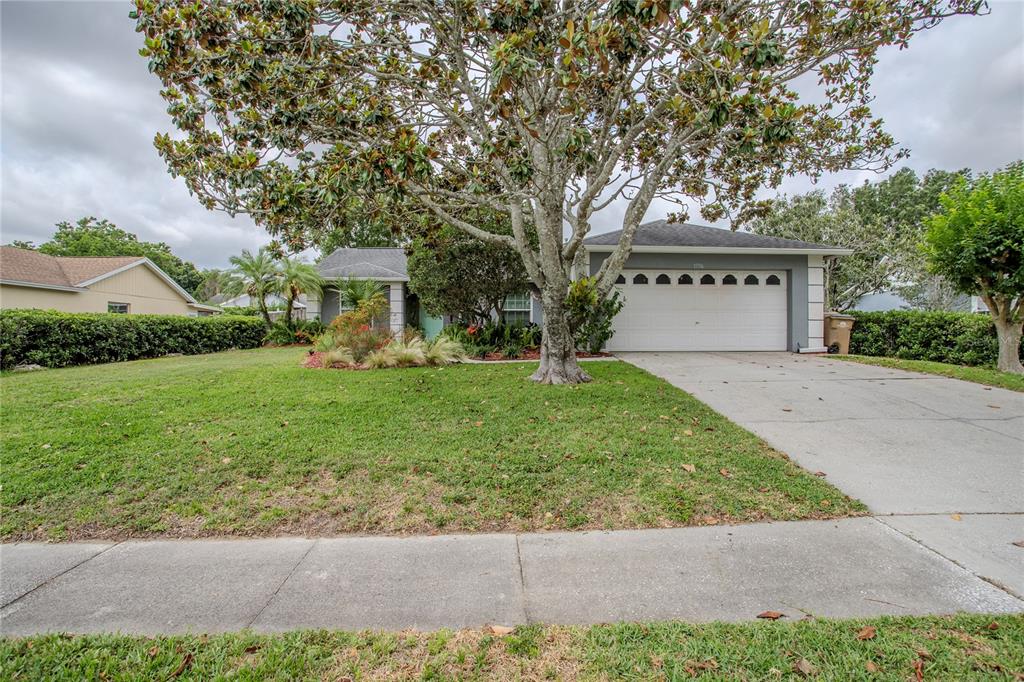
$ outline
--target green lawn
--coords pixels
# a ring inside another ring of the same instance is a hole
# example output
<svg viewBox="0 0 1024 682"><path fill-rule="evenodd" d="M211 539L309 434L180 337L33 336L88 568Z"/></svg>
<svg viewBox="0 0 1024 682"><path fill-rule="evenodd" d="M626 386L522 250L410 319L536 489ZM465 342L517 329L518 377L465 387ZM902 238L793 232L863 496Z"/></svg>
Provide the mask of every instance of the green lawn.
<svg viewBox="0 0 1024 682"><path fill-rule="evenodd" d="M769 519L828 518L863 512L863 507L680 390L623 362L588 363L597 381L576 388L539 386L528 381L529 363L352 372L301 368L302 349L282 348L161 359L1 376L3 431L0 537L5 540L285 534L406 533L677 526Z"/></svg>
<svg viewBox="0 0 1024 682"><path fill-rule="evenodd" d="M995 368L963 366L937 362L914 360L908 360L886 357L856 356L858 355L840 356L829 357L866 364L944 376L995 387L1003 388L1015 391L1024 392L1024 376L1000 371Z"/></svg>
<svg viewBox="0 0 1024 682"><path fill-rule="evenodd" d="M76 637L53 635L24 639L0 639L0 680L221 680L225 679L268 680L459 679L496 680L543 679L658 679L763 680L816 678L838 680L1014 680L1024 673L1024 616L961 616L953 617L921 617L693 625L680 623L603 625L587 628L524 626L505 636L495 636L488 630L424 633L356 633L313 631L264 636L249 633L149 638L105 635Z"/></svg>

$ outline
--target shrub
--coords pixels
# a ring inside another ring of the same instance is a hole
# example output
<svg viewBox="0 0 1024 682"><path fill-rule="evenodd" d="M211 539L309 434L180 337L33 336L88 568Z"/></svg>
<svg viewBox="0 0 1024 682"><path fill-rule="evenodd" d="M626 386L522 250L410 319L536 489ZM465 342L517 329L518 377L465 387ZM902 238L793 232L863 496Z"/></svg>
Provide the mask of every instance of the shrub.
<svg viewBox="0 0 1024 682"><path fill-rule="evenodd" d="M863 355L893 357L904 359L923 360L962 365L983 366L994 365L998 357L998 343L994 326L990 316L968 313L911 311L860 312L851 312L856 319L851 335L851 353Z"/></svg>
<svg viewBox="0 0 1024 682"><path fill-rule="evenodd" d="M524 325L518 324L511 325L493 322L482 325L474 325L452 324L445 327L441 333L442 337L458 341L470 356L481 357L493 352L499 352L510 358L518 357L524 350L539 348L541 340L541 330L538 326L531 324Z"/></svg>
<svg viewBox="0 0 1024 682"><path fill-rule="evenodd" d="M266 330L262 320L253 317L231 316L190 317L174 315L130 315L99 313L66 313L57 311L19 310L0 311L0 369L10 369L19 364L30 363L50 367L56 367L113 362L158 357L172 353L195 354L215 352L235 348L255 348L261 345Z"/></svg>
<svg viewBox="0 0 1024 682"><path fill-rule="evenodd" d="M585 277L572 282L566 301L569 326L572 331L577 349L593 353L600 352L613 335L612 321L625 304L616 290L609 296L600 299L597 292L595 277Z"/></svg>
<svg viewBox="0 0 1024 682"><path fill-rule="evenodd" d="M326 328L319 320L295 320L289 325L283 320L278 320L269 329L264 339L265 344L279 345L302 344L310 344L319 336L323 334Z"/></svg>
<svg viewBox="0 0 1024 682"><path fill-rule="evenodd" d="M357 358L350 348L339 346L323 352L321 363L323 367L331 367L337 364L352 366L364 366L371 369L422 366L440 366L463 360L467 356L461 344L448 338L439 337L428 343L407 330L401 337L392 338L379 347L370 350L361 358Z"/></svg>

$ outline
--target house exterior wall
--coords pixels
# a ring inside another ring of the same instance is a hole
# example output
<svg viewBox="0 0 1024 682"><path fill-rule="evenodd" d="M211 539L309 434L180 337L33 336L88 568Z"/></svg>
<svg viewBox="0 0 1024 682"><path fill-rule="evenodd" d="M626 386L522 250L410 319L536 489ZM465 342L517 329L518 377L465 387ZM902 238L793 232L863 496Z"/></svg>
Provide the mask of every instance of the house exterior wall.
<svg viewBox="0 0 1024 682"><path fill-rule="evenodd" d="M0 309L28 308L43 309L54 309L66 312L107 312L107 302L128 303L130 314L167 314L195 316L197 312L182 296L146 266L137 266L89 286L86 292L72 292L4 284L0 286Z"/></svg>
<svg viewBox="0 0 1024 682"><path fill-rule="evenodd" d="M387 290L386 295L389 305L389 313L388 318L390 330L400 332L404 329L406 322L406 315L405 306L406 292L404 282L392 282L386 285ZM323 288L320 300L315 302L320 318L325 324L329 324L341 311L339 303L337 289L331 287ZM310 311L315 305L311 298L307 303L309 307L306 312L311 319L313 315Z"/></svg>
<svg viewBox="0 0 1024 682"><path fill-rule="evenodd" d="M642 252L631 254L624 265L626 269L636 268L640 269L713 270L783 270L787 272L787 348L795 352L802 348L821 346L823 331L822 315L818 313L813 325L811 318L812 308L810 298L818 298L817 289L809 285L809 257L821 260L821 256L750 254L661 253ZM590 252L590 274L596 274L603 262L610 254L606 252ZM818 310L821 306L822 298L815 302ZM818 332L814 337L809 336L812 331ZM820 262L817 269L822 272ZM817 287L822 289L819 281Z"/></svg>

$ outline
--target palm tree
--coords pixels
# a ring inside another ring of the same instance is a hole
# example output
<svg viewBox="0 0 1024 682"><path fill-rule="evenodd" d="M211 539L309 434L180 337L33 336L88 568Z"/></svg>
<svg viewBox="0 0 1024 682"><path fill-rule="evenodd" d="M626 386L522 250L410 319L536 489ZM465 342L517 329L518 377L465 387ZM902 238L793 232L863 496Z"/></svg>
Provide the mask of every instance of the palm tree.
<svg viewBox="0 0 1024 682"><path fill-rule="evenodd" d="M260 311L268 328L272 325L265 298L277 290L278 269L272 256L264 246L254 255L248 250L243 250L240 255L231 257L229 261L234 267L235 274L241 281L245 291L256 304Z"/></svg>
<svg viewBox="0 0 1024 682"><path fill-rule="evenodd" d="M280 268L277 274L277 291L285 298L285 322L290 328L292 321L293 305L300 295L313 293L319 295L324 284L324 280L320 275L315 266L301 261L296 258L285 257L281 262Z"/></svg>
<svg viewBox="0 0 1024 682"><path fill-rule="evenodd" d="M377 297L383 297L385 293L385 285L373 279L363 279L345 278L337 281L339 305L345 308L354 309L358 308L359 304L364 301L369 301Z"/></svg>

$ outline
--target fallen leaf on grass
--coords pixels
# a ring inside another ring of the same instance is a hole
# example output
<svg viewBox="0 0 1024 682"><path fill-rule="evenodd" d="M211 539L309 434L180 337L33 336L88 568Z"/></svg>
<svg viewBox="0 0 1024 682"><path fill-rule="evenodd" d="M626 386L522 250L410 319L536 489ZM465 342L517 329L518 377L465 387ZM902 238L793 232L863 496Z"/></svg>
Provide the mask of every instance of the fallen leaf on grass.
<svg viewBox="0 0 1024 682"><path fill-rule="evenodd" d="M785 614L777 611L767 610L757 615L757 618L762 619L777 620L781 618L785 617Z"/></svg>
<svg viewBox="0 0 1024 682"><path fill-rule="evenodd" d="M477 421L473 423L475 427L481 427L483 424L483 422L481 421Z"/></svg>
<svg viewBox="0 0 1024 682"><path fill-rule="evenodd" d="M827 475L825 472L821 471L816 471L815 470L814 475L818 477L826 477Z"/></svg>
<svg viewBox="0 0 1024 682"><path fill-rule="evenodd" d="M924 677L923 674L923 659L918 659L913 662L915 678L918 682L923 682Z"/></svg>
<svg viewBox="0 0 1024 682"><path fill-rule="evenodd" d="M696 472L695 471L695 465L691 464L682 464L681 467L684 470L690 473Z"/></svg>
<svg viewBox="0 0 1024 682"><path fill-rule="evenodd" d="M693 677L697 677L701 672L709 670L714 670L718 669L718 663L714 658L698 662L689 659L684 665L684 670Z"/></svg>
<svg viewBox="0 0 1024 682"><path fill-rule="evenodd" d="M684 435L689 436L693 436L693 431L689 429L687 429L683 431Z"/></svg>
<svg viewBox="0 0 1024 682"><path fill-rule="evenodd" d="M258 645L252 645L250 646L249 646L244 649L244 653L248 654L252 654L257 652L258 650L259 652L260 646Z"/></svg>
<svg viewBox="0 0 1024 682"><path fill-rule="evenodd" d="M817 670L815 666L809 661L806 659L802 658L794 664L794 670L806 676L810 676L816 674Z"/></svg>
<svg viewBox="0 0 1024 682"><path fill-rule="evenodd" d="M865 663L865 668L868 673L873 673L878 671L878 666L870 660Z"/></svg>
<svg viewBox="0 0 1024 682"><path fill-rule="evenodd" d="M999 630L999 623L994 621L992 622L986 626L988 630L992 631Z"/></svg>
<svg viewBox="0 0 1024 682"><path fill-rule="evenodd" d="M153 646L147 652L150 658L152 658L156 656L159 652L159 647L157 646Z"/></svg>
<svg viewBox="0 0 1024 682"><path fill-rule="evenodd" d="M825 507L829 507L831 503L829 499L824 499L820 501L820 506Z"/></svg>
<svg viewBox="0 0 1024 682"><path fill-rule="evenodd" d="M193 653L187 653L183 659L181 663L175 671L171 673L168 679L172 679L176 678L182 674L191 664L194 658Z"/></svg>
<svg viewBox="0 0 1024 682"><path fill-rule="evenodd" d="M877 633L875 626L865 626L857 633L856 639L861 641L866 640L874 639Z"/></svg>
<svg viewBox="0 0 1024 682"><path fill-rule="evenodd" d="M514 628L506 626L496 625L491 625L488 629L490 633L496 636L506 636L514 632Z"/></svg>
<svg viewBox="0 0 1024 682"><path fill-rule="evenodd" d="M728 469L726 468L721 468L719 472L722 476L727 478L731 478L732 476Z"/></svg>

